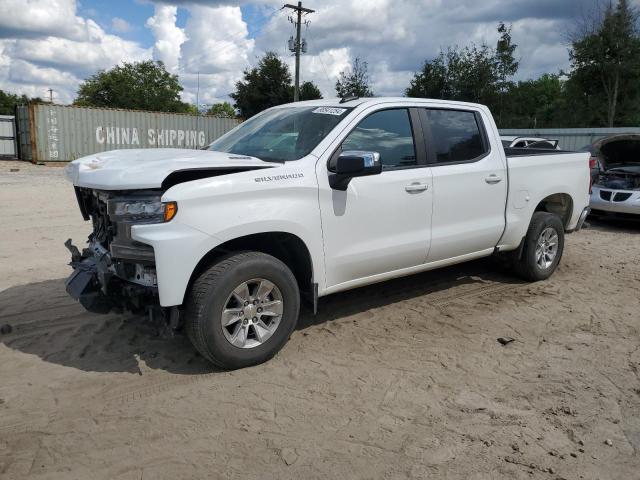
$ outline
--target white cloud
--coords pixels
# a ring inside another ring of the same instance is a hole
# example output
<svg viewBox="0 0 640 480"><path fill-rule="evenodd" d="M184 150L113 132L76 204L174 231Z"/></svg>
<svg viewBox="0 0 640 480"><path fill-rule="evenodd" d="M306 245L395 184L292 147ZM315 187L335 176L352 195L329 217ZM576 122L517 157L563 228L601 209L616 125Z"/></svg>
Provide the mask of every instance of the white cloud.
<svg viewBox="0 0 640 480"><path fill-rule="evenodd" d="M0 3L0 37L41 37L51 35L62 36L66 38L82 39L86 36L86 24L84 19L76 16L76 2L71 0L3 0Z"/></svg>
<svg viewBox="0 0 640 480"><path fill-rule="evenodd" d="M320 85L324 95L336 95L332 85L345 64L345 58L341 59L339 68L333 68L327 52L348 51L347 65L357 56L367 62L374 92L379 95L402 95L414 72L421 69L425 60L433 58L442 50L450 46L465 46L473 43L494 46L498 38L496 26L503 18L513 22L513 38L518 47L516 54L521 60L519 79L535 77L545 72L555 73L568 67L568 55L563 34L583 8L584 0L488 0L481 2L474 0L459 0L454 2L439 0L369 0L364 9L362 3L355 0L324 0L315 2L309 1L304 5L318 10L306 18L312 20L308 30L303 27L303 36L307 37L310 53L302 57L302 74ZM294 33L285 13L275 13L263 28L255 47L260 52L274 50L287 59L287 63L292 64L285 46L286 39ZM332 81L326 80L327 74L314 67L318 57L324 61Z"/></svg>
<svg viewBox="0 0 640 480"><path fill-rule="evenodd" d="M318 86L324 98L335 97L335 84L340 72L345 71L350 69L352 65L352 57L348 48L332 48L317 52L311 51L302 57L300 77L300 83L307 81L311 81ZM295 60L293 56L288 55L283 58L289 67L293 78L295 70Z"/></svg>
<svg viewBox="0 0 640 480"><path fill-rule="evenodd" d="M59 37L47 37L43 39L20 39L16 40L12 53L13 58L25 60L42 65L53 66L82 74L90 74L99 69L108 68L124 61L138 61L150 57L150 50L141 48L138 44L123 39L114 35L107 34L93 20L87 20L88 29L88 38L82 42Z"/></svg>
<svg viewBox="0 0 640 480"><path fill-rule="evenodd" d="M240 72L249 65L249 57L254 45L254 41L248 38L247 24L242 19L242 15L239 7L224 6L220 7L192 6L188 8L190 15L184 28L188 39L182 46L181 50L183 59L182 66L185 72L190 73L200 72L210 74L225 72Z"/></svg>
<svg viewBox="0 0 640 480"><path fill-rule="evenodd" d="M117 17L114 17L111 22L112 29L117 32L122 33L126 33L132 31L133 27L125 20L121 18Z"/></svg>
<svg viewBox="0 0 640 480"><path fill-rule="evenodd" d="M180 51L180 79L185 87L184 100L195 103L199 72L199 102L209 104L228 99L228 95L233 91L235 82L242 77L243 70L249 66L253 59L254 40L248 38L248 30L239 7L225 6L215 7L192 5L188 7L189 16L184 29L187 39L182 45Z"/></svg>
<svg viewBox="0 0 640 480"><path fill-rule="evenodd" d="M10 72L9 80L18 83L34 84L43 86L45 89L51 87L64 87L70 84L77 84L80 80L71 73L62 71L52 68L40 67L28 62L21 60L13 60Z"/></svg>
<svg viewBox="0 0 640 480"><path fill-rule="evenodd" d="M143 48L136 43L107 33L93 20L85 19L75 15L76 6L74 0L30 1L25 5L10 5L13 0L4 0L0 4L0 10L12 6L23 23L11 22L22 29L3 41L0 50L0 89L42 97L48 88L57 89L59 102L68 102L72 101L80 81L100 69L106 69L125 61L137 61L150 58L152 50ZM0 13L0 33L7 33L5 16Z"/></svg>
<svg viewBox="0 0 640 480"><path fill-rule="evenodd" d="M164 5L156 5L154 16L147 20L146 25L152 32L156 40L154 46L153 53L154 59L163 61L168 71L173 73L177 73L179 64L181 46L187 38L183 29L176 27L177 7Z"/></svg>
<svg viewBox="0 0 640 480"><path fill-rule="evenodd" d="M59 101L72 101L79 81L101 69L106 69L123 62L152 58L162 60L170 72L179 74L184 89L183 100L195 102L199 71L200 103L226 100L246 68L256 65L259 57L267 51L275 51L288 63L293 76L293 60L285 41L295 32L286 17L292 12L280 11L282 0L163 0L154 2L154 14L145 22L155 41L150 48L118 36L129 29L144 30L118 17L112 18L108 33L93 20L78 15L76 0L0 0L0 88L22 93L44 95L43 88L59 88ZM520 62L519 78L528 78L569 67L564 35L585 8L587 0L456 0L369 0L365 3L354 0L305 0L305 6L318 10L309 17L311 25L302 29L310 50L302 59L301 81L311 80L318 85L325 97L335 95L335 82L340 72L350 67L355 56L367 61L374 92L380 95L402 95L414 71L422 67L423 62L449 46L486 42L493 46L497 39L496 25L501 19L513 23L513 37ZM115 11L106 1L98 13L109 19L115 14L130 19L124 12ZM177 25L179 9L188 16L183 29ZM249 18L243 18L239 5L252 5ZM258 32L256 39L249 38L248 20Z"/></svg>

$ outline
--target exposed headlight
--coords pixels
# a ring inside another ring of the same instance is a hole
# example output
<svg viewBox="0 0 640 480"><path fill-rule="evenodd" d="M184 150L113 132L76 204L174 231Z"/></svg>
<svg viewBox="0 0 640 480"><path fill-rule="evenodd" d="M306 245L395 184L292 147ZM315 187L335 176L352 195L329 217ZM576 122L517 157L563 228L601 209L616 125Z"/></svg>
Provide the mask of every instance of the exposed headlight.
<svg viewBox="0 0 640 480"><path fill-rule="evenodd" d="M148 199L114 200L110 202L109 208L110 214L125 221L139 221L147 223L158 223L167 222L174 218L177 212L177 202L161 202L159 197L155 197Z"/></svg>

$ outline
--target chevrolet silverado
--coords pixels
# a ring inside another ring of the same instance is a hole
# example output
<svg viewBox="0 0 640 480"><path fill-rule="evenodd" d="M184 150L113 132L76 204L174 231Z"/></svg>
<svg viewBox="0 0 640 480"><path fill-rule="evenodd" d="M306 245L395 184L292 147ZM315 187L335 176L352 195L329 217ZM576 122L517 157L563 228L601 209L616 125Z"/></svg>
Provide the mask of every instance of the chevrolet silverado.
<svg viewBox="0 0 640 480"><path fill-rule="evenodd" d="M70 162L65 173L74 186L81 213L94 227L82 252L68 241L73 271L66 284L67 292L91 312L126 311L151 314L173 329L184 327L195 348L215 365L236 369L266 361L280 350L296 327L302 298L315 310L319 297L365 285L491 255L507 257L518 275L532 282L548 278L562 257L565 233L579 230L588 212L590 179L589 153L503 148L494 120L486 106L450 101L404 98L345 98L302 102L273 107L244 122L202 150L158 149L116 150L92 155Z"/></svg>

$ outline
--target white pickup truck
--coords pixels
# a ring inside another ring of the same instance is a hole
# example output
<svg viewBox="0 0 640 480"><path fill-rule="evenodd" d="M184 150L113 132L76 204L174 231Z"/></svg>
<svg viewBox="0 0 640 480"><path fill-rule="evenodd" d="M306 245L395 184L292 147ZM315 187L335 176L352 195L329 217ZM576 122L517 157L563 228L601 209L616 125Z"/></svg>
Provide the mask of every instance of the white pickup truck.
<svg viewBox="0 0 640 480"><path fill-rule="evenodd" d="M279 351L296 327L301 298L308 299L315 312L318 297L365 285L495 254L508 257L519 275L532 281L548 278L561 260L565 232L579 230L588 212L590 179L589 153L504 149L491 114L485 106L459 102L404 98L369 98L301 102L270 108L236 127L203 150L149 149L109 151L70 162L65 173L74 185L82 216L93 223L93 231L82 253L68 241L74 271L67 282L67 291L91 312L123 311L148 312L176 329L184 325L193 344L203 356L223 368L237 368L264 362Z"/></svg>

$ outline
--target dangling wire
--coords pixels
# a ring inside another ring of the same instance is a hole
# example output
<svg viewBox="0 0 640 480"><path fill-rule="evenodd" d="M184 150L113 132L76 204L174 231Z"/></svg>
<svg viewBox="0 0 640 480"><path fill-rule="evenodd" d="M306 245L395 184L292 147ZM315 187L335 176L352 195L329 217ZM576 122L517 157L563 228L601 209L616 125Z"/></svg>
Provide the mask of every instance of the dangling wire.
<svg viewBox="0 0 640 480"><path fill-rule="evenodd" d="M327 80L330 85L333 83L331 79L328 74L328 72L324 63L322 59L322 52L319 50L317 50L317 56L320 61L322 67ZM306 33L308 33L312 40L315 45L316 43L315 37L312 36L310 32L311 32L307 25Z"/></svg>

